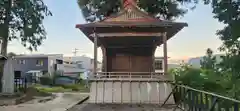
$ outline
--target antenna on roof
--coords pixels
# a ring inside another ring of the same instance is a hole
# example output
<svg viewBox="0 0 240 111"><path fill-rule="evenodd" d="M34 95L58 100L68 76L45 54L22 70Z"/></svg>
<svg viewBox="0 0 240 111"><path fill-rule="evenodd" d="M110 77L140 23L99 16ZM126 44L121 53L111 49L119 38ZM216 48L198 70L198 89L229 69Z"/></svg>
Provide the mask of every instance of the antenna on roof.
<svg viewBox="0 0 240 111"><path fill-rule="evenodd" d="M76 47L73 52L74 56L76 56L78 51L78 49Z"/></svg>

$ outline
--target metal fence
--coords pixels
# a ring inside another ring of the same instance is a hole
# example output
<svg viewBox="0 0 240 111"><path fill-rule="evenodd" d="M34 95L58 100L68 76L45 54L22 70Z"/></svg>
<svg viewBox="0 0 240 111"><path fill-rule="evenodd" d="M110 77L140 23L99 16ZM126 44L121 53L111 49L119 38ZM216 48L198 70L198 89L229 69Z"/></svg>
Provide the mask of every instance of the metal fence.
<svg viewBox="0 0 240 111"><path fill-rule="evenodd" d="M27 88L27 79L25 78L15 78L14 81L14 91L17 92L25 92Z"/></svg>
<svg viewBox="0 0 240 111"><path fill-rule="evenodd" d="M178 86L175 86L174 91L173 93L177 104L177 106L175 109L175 110L179 108L185 111L240 111L239 105L240 107L240 101L212 93L204 91L199 90L185 86L180 85L176 85Z"/></svg>

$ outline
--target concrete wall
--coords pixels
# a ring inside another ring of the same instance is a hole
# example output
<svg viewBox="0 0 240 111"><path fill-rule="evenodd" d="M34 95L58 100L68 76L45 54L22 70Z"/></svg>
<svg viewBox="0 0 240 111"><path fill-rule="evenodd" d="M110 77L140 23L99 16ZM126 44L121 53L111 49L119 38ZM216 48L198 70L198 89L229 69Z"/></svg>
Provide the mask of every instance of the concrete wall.
<svg viewBox="0 0 240 111"><path fill-rule="evenodd" d="M12 64L14 61L13 59L9 58L6 62L4 66L4 71L2 81L3 85L2 89L2 93L7 93L11 94L14 93L14 76Z"/></svg>
<svg viewBox="0 0 240 111"><path fill-rule="evenodd" d="M120 81L122 82L93 82L91 83L90 94L90 98L89 102L92 103L127 103L146 104L162 104L165 100L172 90L171 86L165 83L161 82L126 82ZM169 100L168 99L167 104L174 104L174 100L172 95Z"/></svg>

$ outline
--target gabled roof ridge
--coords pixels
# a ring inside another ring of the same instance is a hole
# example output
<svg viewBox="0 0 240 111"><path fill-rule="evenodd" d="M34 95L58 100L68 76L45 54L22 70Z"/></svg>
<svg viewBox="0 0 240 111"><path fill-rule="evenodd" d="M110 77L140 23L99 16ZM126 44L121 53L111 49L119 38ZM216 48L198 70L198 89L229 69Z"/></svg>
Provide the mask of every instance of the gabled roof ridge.
<svg viewBox="0 0 240 111"><path fill-rule="evenodd" d="M118 17L126 13L129 13L129 11L133 11L141 16L143 16L143 18L146 18L146 22L148 20L159 21L163 21L159 19L154 17L154 16L149 15L146 11L141 10L139 7L136 6L132 6L127 8L122 9L119 13L112 15L111 15L108 17L107 17L104 19L98 22L107 22L107 21Z"/></svg>

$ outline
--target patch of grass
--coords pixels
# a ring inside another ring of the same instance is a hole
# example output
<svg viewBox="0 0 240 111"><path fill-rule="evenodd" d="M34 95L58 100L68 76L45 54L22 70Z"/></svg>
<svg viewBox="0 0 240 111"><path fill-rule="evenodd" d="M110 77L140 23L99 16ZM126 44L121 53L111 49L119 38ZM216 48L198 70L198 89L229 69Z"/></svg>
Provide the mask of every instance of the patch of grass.
<svg viewBox="0 0 240 111"><path fill-rule="evenodd" d="M61 85L48 87L44 87L39 85L33 86L41 92L51 93L58 92L69 92L73 91L78 92L89 92L89 89L84 87L84 85L80 84L73 84L69 85Z"/></svg>
<svg viewBox="0 0 240 111"><path fill-rule="evenodd" d="M66 90L62 87L37 87L35 88L42 92L50 93L59 92L65 92Z"/></svg>
<svg viewBox="0 0 240 111"><path fill-rule="evenodd" d="M85 88L83 84L73 84L69 85L63 85L61 86L65 89L68 89L72 91L83 92L87 92L90 90L87 88Z"/></svg>
<svg viewBox="0 0 240 111"><path fill-rule="evenodd" d="M25 94L29 96L34 96L43 97L52 96L52 94L48 92L41 90L37 89L39 88L34 87L31 87L27 88L27 90Z"/></svg>

